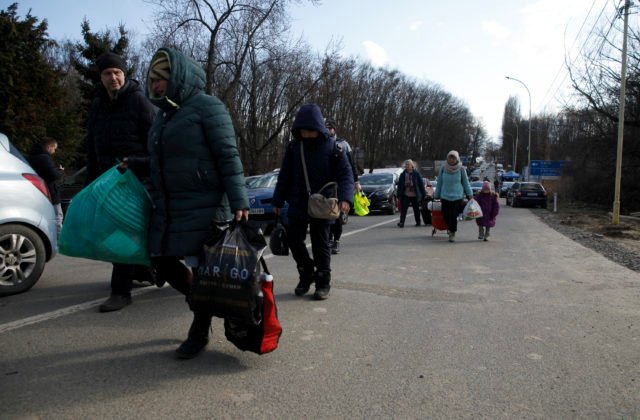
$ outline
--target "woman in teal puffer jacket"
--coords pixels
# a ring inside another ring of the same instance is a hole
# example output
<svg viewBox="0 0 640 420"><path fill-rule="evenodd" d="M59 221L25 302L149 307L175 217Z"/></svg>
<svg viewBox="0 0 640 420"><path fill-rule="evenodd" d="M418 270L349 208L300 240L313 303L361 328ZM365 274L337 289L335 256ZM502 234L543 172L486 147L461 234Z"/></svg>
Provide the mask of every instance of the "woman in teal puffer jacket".
<svg viewBox="0 0 640 420"><path fill-rule="evenodd" d="M216 224L228 221L233 217L237 220L248 218L249 205L245 187L243 167L239 157L233 125L226 107L219 99L204 93L205 73L199 64L176 50L161 47L154 55L149 68L147 94L150 101L160 109L149 132L150 165L152 188L150 192L153 204L149 235L150 256L159 278L166 281L183 294L188 294L192 276L191 270L180 261L183 257L188 265L194 266L205 242L211 236ZM190 358L196 356L207 344L211 318L208 314L196 312L187 339L177 350L178 358Z"/></svg>

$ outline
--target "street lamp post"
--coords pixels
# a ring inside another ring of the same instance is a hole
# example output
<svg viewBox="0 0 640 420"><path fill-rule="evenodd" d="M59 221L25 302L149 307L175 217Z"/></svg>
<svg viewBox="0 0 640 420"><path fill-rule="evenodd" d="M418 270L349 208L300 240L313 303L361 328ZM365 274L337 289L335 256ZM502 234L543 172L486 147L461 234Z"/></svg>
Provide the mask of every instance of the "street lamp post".
<svg viewBox="0 0 640 420"><path fill-rule="evenodd" d="M506 79L512 80L518 82L524 86L527 91L529 98L529 111L528 134L528 160L527 181L531 180L530 179L531 151L531 95L529 89L525 83L518 79L505 75Z"/></svg>
<svg viewBox="0 0 640 420"><path fill-rule="evenodd" d="M517 151L519 136L519 132L518 121L514 118L512 118L516 128L516 131L515 144L513 147L513 171L517 173Z"/></svg>

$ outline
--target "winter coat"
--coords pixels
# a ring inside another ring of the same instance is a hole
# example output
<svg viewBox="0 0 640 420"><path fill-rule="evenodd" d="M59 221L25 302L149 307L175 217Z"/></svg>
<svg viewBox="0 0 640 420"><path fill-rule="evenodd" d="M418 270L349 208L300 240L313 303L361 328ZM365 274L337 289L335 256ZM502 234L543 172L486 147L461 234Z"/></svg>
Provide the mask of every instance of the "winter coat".
<svg viewBox="0 0 640 420"><path fill-rule="evenodd" d="M229 113L223 103L219 99L204 92L205 72L199 64L177 51L167 48L161 48L154 57L164 54L168 57L171 71L165 96L157 98L151 90L150 81L147 94L152 103L160 108L149 133L151 184L150 192L153 204L149 235L150 252L152 256L186 256L199 255L206 240L211 237L217 223L228 221L232 218L231 212L249 208L242 165L237 147L234 129Z"/></svg>
<svg viewBox="0 0 640 420"><path fill-rule="evenodd" d="M500 207L497 194L493 192L488 193L484 192L479 192L474 198L480 206L483 214L483 217L475 219L478 226L487 227L494 227L496 223L496 218L499 212Z"/></svg>
<svg viewBox="0 0 640 420"><path fill-rule="evenodd" d="M37 175L41 177L45 182L50 194L52 204L61 204L61 199L57 183L64 175L64 171L57 166L52 156L48 152L44 146L40 144L36 144L33 148L27 160L32 168L36 171Z"/></svg>
<svg viewBox="0 0 640 420"><path fill-rule="evenodd" d="M358 182L359 176L357 166L353 160L352 153L352 149L349 143L344 139L334 136L331 138L333 138L336 142L343 150L346 155L348 160L351 167L354 182Z"/></svg>
<svg viewBox="0 0 640 420"><path fill-rule="evenodd" d="M91 182L101 174L114 166L125 157L146 159L149 155L147 147L147 138L156 110L146 98L143 90L137 80L127 80L113 101L109 96L105 88L101 86L98 95L93 101L88 118L88 132L86 137L87 155L87 182ZM137 175L141 177L149 175L134 169Z"/></svg>
<svg viewBox="0 0 640 420"><path fill-rule="evenodd" d="M434 196L435 199L443 199L449 201L457 201L462 199L466 196L473 197L473 195L465 169L461 167L460 169L450 174L441 167L440 172L437 182L436 190Z"/></svg>
<svg viewBox="0 0 640 420"><path fill-rule="evenodd" d="M415 190L417 201L419 202L423 200L425 196L425 192L424 181L422 175L418 171L414 169L411 173L412 181ZM405 169L399 176L397 192L398 197L402 197L404 196L406 185L405 187L406 177L408 173Z"/></svg>
<svg viewBox="0 0 640 420"><path fill-rule="evenodd" d="M326 127L319 107L314 104L306 104L301 107L296 116L292 128L294 139L289 143L283 159L273 197L272 206L282 208L286 200L289 204L288 218L308 219L307 209L309 194L307 189L301 156L301 145L304 144L304 153L311 193L317 193L327 182L336 182L338 187L338 200L352 203L354 192L354 183L352 171L346 154L341 148L336 146L336 141L330 135ZM316 139L302 139L299 134L300 129L317 130L320 134Z"/></svg>

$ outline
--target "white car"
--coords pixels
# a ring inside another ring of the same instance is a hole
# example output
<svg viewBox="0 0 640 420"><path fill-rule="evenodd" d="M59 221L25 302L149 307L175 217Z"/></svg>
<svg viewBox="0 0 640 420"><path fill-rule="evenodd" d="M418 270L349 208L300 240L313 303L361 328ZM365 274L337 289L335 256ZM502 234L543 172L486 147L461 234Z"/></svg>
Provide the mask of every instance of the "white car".
<svg viewBox="0 0 640 420"><path fill-rule="evenodd" d="M29 289L39 280L47 261L51 260L57 253L57 231L55 211L50 201L48 189L45 183L29 165L25 159L4 134L0 133L0 205L0 297L23 292Z"/></svg>

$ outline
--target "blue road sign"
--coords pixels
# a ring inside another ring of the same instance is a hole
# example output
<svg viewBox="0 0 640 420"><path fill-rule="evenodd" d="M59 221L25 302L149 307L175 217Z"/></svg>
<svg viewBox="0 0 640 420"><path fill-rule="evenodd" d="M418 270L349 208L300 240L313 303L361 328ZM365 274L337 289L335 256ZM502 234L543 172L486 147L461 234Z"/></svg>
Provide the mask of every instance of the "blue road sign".
<svg viewBox="0 0 640 420"><path fill-rule="evenodd" d="M571 163L570 161L562 161L540 160L531 160L530 176L554 177L558 177L564 174L566 175Z"/></svg>

